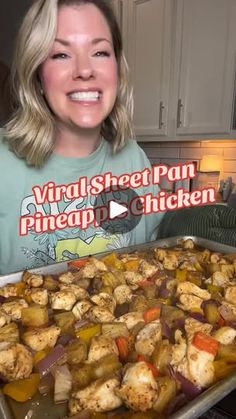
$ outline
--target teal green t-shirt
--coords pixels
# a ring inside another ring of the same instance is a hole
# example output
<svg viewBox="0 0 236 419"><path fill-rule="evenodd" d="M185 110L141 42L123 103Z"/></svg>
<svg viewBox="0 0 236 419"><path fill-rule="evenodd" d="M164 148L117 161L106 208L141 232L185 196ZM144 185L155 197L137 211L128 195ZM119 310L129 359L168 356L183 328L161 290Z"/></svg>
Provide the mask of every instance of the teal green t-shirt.
<svg viewBox="0 0 236 419"><path fill-rule="evenodd" d="M27 166L24 160L17 157L8 148L5 142L0 141L0 261L0 275L4 274L37 267L105 251L109 251L135 244L151 241L156 238L157 230L163 214L161 213L142 216L140 223L130 232L123 234L109 235L101 227L92 225L83 230L77 226L61 228L54 231L47 231L42 227L42 232L36 232L32 221L33 217L50 216L56 217L63 213L65 218L72 212L78 211L93 206L95 197L86 195L70 199L62 193L67 185L77 184L83 176L89 181L92 177L110 172L116 176L138 172L150 167L150 163L144 153L134 140L130 140L122 150L113 155L109 142L103 140L97 150L86 158L66 158L53 153L42 168L38 169ZM157 186L151 185L139 188L135 191L141 196L150 193L157 196L159 190ZM61 189L61 197L59 192L55 193L54 187L64 185ZM35 190L41 191L41 202L35 195Z"/></svg>

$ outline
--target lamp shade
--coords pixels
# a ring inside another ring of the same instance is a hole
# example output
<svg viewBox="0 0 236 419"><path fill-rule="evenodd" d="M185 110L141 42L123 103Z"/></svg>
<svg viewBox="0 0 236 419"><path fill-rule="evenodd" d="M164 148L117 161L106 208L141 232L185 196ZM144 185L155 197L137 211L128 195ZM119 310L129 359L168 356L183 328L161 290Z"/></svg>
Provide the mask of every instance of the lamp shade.
<svg viewBox="0 0 236 419"><path fill-rule="evenodd" d="M212 172L217 171L222 172L223 170L223 157L218 155L204 155L200 163L200 171L205 172Z"/></svg>

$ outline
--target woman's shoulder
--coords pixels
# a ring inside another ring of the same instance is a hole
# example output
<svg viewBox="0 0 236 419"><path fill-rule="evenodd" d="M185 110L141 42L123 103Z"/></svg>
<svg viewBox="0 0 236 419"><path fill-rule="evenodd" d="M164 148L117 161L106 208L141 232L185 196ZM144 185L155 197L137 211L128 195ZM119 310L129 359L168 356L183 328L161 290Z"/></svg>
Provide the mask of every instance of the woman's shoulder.
<svg viewBox="0 0 236 419"><path fill-rule="evenodd" d="M5 137L3 129L0 129L0 167L2 172L2 170L13 169L18 169L22 166L27 166L23 163L22 159L19 158L10 150L9 145Z"/></svg>
<svg viewBox="0 0 236 419"><path fill-rule="evenodd" d="M123 160L124 161L128 161L134 166L141 167L145 166L146 167L150 165L150 163L145 153L139 145L135 139L129 139L125 145L117 154L118 158Z"/></svg>

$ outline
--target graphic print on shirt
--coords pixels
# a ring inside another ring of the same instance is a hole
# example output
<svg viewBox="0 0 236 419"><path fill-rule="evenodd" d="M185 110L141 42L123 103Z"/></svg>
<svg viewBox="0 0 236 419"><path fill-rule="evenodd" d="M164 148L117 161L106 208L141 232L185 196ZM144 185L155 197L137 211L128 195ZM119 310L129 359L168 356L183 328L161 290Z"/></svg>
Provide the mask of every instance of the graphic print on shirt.
<svg viewBox="0 0 236 419"><path fill-rule="evenodd" d="M53 231L48 231L40 233L36 233L33 228L29 229L28 236L30 235L33 240L33 248L22 247L22 251L26 257L27 269L38 266L38 267L56 262L70 260L104 251L109 251L128 246L131 239L131 233L119 234L111 235L101 228L91 225L83 230L78 227L64 229ZM34 194L24 197L22 202L20 215L22 217L37 214L58 216L58 214L65 213L69 214L73 211L79 211L88 208L93 208L96 196L87 196L72 200L68 200L64 196L62 201L58 202L46 202L42 204L37 204Z"/></svg>

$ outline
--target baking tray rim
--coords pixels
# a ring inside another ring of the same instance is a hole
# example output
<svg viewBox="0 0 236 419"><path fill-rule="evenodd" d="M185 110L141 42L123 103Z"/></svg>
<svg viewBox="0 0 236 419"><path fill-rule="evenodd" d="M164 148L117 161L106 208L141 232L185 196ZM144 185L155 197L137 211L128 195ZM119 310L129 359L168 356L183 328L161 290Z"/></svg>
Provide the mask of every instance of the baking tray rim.
<svg viewBox="0 0 236 419"><path fill-rule="evenodd" d="M236 372L212 386L186 405L170 416L169 419L195 419L202 415L236 388ZM142 244L135 245L119 249L113 250L118 253L130 253L138 250L140 251L150 249L157 247L168 247L175 246L188 239L192 239L196 245L201 246L210 250L219 252L224 254L231 253L236 253L236 248L196 236L184 235L186 236L173 236ZM68 262L60 262L55 264L45 266L40 268L30 269L31 272L46 274L63 272L68 269ZM2 392L0 390L0 419L15 419ZM22 276L22 271L14 273L0 276L0 286L10 283L18 282ZM111 253L113 251L106 251L92 256L100 258L107 254ZM5 283L1 283L2 279Z"/></svg>

